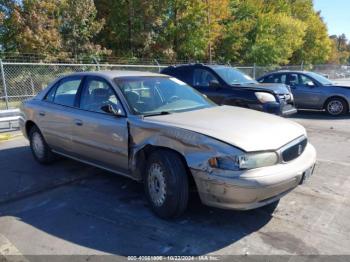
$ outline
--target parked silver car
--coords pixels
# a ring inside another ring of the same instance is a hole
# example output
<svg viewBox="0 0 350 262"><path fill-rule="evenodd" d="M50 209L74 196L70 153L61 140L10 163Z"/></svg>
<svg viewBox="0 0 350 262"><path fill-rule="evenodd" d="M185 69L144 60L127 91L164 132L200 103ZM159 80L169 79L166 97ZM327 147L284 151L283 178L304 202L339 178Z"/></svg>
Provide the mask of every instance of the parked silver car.
<svg viewBox="0 0 350 262"><path fill-rule="evenodd" d="M41 163L46 164L51 162L57 154L99 167L144 183L146 195L154 212L164 218L177 216L184 212L187 206L191 181L198 192L203 203L211 206L234 209L247 210L274 203L291 190L303 182L312 174L315 163L316 153L314 147L308 142L305 130L302 126L277 116L238 107L218 106L190 87L177 79L165 75L142 72L112 71L79 73L59 78L34 98L22 104L20 124L24 135L28 137L34 157Z"/></svg>
<svg viewBox="0 0 350 262"><path fill-rule="evenodd" d="M295 106L299 109L309 109L326 110L331 116L337 116L349 113L350 107L350 86L344 86L335 84L324 76L313 72L303 71L279 71L277 72L269 73L257 79L261 83L282 83L290 86L294 98Z"/></svg>

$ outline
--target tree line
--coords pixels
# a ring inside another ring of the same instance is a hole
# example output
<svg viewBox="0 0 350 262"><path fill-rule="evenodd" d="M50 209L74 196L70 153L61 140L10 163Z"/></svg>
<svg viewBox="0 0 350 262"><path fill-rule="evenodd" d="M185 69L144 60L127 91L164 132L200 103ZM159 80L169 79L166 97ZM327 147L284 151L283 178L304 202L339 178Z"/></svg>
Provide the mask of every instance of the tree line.
<svg viewBox="0 0 350 262"><path fill-rule="evenodd" d="M170 61L187 60L214 61L223 63L268 65L275 64L300 64L349 63L350 47L345 35L329 37L326 26L319 12L314 11L312 0L94 0L0 0L0 48L2 52L36 53L44 55L47 60L52 60L92 56L99 58L108 56L162 59Z"/></svg>

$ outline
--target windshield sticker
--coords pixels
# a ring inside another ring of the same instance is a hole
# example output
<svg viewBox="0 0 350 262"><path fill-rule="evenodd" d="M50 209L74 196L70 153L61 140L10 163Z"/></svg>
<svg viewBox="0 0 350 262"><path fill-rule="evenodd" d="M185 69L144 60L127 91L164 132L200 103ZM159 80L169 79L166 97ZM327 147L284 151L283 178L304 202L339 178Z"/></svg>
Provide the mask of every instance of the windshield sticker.
<svg viewBox="0 0 350 262"><path fill-rule="evenodd" d="M180 85L185 85L187 84L178 79L174 78L170 78L170 80Z"/></svg>

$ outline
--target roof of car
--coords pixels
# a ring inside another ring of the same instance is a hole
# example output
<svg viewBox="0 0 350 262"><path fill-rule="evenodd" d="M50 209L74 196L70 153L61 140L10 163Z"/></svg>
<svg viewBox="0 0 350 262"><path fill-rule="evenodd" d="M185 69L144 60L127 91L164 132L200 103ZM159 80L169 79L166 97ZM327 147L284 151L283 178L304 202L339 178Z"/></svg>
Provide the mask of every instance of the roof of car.
<svg viewBox="0 0 350 262"><path fill-rule="evenodd" d="M78 72L70 74L70 76L79 75L98 76L110 79L113 79L119 77L141 76L161 76L163 77L167 75L157 73L140 71L122 70L113 70L111 71L102 71L82 72Z"/></svg>
<svg viewBox="0 0 350 262"><path fill-rule="evenodd" d="M277 71L272 71L265 74L258 78L259 79L270 75L277 74L289 73L304 74L308 74L312 72L308 71L294 70L275 70Z"/></svg>
<svg viewBox="0 0 350 262"><path fill-rule="evenodd" d="M278 71L273 71L266 74L266 75L280 73L298 73L305 74L314 73L321 74L323 73L309 71L297 70L276 70Z"/></svg>
<svg viewBox="0 0 350 262"><path fill-rule="evenodd" d="M163 69L164 70L180 68L187 67L208 67L214 69L214 68L227 67L231 67L230 65L218 64L209 64L195 63L191 63L189 64L182 64L172 65L168 67Z"/></svg>

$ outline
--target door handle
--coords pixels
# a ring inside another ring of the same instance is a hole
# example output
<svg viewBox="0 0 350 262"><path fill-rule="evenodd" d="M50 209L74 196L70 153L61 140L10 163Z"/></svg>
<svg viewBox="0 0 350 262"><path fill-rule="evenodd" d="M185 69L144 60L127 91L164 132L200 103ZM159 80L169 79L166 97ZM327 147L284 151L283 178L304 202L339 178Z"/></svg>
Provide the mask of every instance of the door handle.
<svg viewBox="0 0 350 262"><path fill-rule="evenodd" d="M40 111L39 114L41 116L45 116L45 112L44 111Z"/></svg>
<svg viewBox="0 0 350 262"><path fill-rule="evenodd" d="M77 126L82 126L83 124L83 122L81 120L77 119L75 120L74 121Z"/></svg>

